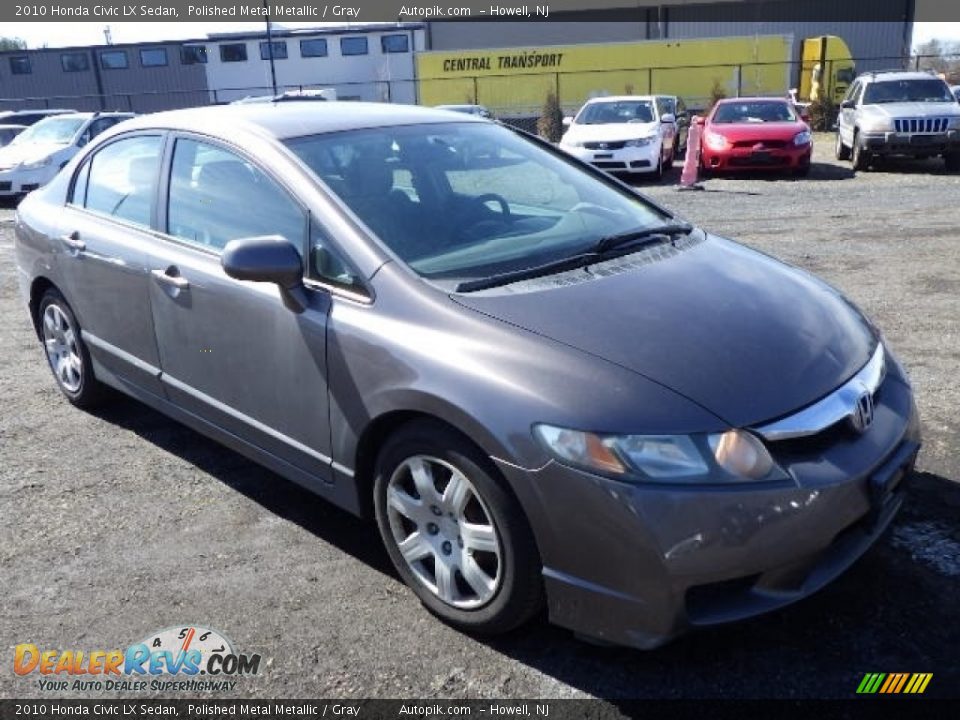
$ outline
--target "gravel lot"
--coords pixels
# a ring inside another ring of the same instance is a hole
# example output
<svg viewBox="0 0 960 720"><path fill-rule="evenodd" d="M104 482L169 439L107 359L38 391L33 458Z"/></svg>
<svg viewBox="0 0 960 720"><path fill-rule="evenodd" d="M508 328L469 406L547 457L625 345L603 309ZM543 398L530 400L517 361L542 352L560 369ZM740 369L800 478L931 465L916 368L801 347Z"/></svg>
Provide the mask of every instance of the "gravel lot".
<svg viewBox="0 0 960 720"><path fill-rule="evenodd" d="M880 325L914 378L926 439L908 506L880 544L841 579L806 602L764 618L686 637L652 653L587 646L541 619L503 639L478 640L453 631L428 615L394 575L372 524L365 524L134 401L121 399L95 416L73 409L57 392L16 291L10 205L0 209L0 555L5 594L0 633L4 653L0 697L40 697L36 679L15 678L9 665L15 643L32 642L44 648L111 649L133 643L159 628L196 622L223 631L241 652L264 655L260 676L239 680L237 695L267 697L796 697L851 697L864 672L933 672L927 695L959 694L957 599L960 594L960 417L960 228L960 176L943 174L941 161L902 164L857 176L832 159L832 138L819 136L814 170L808 179L710 179L704 192L676 192L679 168L664 183L642 189L697 223L818 273L848 294Z"/></svg>

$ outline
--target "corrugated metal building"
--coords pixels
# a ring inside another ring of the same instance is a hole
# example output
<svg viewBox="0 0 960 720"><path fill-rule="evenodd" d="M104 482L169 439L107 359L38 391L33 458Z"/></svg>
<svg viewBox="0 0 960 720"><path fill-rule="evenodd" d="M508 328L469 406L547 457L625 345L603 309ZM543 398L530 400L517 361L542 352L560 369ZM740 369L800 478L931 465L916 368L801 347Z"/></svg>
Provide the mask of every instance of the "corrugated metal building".
<svg viewBox="0 0 960 720"><path fill-rule="evenodd" d="M28 107L68 107L80 110L134 110L144 112L208 103L207 80L203 65L183 61L179 42L111 45L4 52L0 56L0 109L16 109Z"/></svg>

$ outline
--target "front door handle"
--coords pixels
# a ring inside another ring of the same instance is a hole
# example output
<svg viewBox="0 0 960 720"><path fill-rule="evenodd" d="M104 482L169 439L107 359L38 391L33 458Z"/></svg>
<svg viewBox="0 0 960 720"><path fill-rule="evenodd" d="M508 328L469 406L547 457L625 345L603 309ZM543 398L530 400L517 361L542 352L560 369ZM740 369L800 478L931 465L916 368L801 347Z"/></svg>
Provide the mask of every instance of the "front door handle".
<svg viewBox="0 0 960 720"><path fill-rule="evenodd" d="M86 248L85 242L80 239L79 231L74 231L61 237L61 241L69 248L78 251L84 251Z"/></svg>
<svg viewBox="0 0 960 720"><path fill-rule="evenodd" d="M185 278L177 274L171 274L171 272L176 272L176 268L172 266L166 270L161 270L157 269L151 271L151 275L159 282L181 290L189 287L189 281Z"/></svg>

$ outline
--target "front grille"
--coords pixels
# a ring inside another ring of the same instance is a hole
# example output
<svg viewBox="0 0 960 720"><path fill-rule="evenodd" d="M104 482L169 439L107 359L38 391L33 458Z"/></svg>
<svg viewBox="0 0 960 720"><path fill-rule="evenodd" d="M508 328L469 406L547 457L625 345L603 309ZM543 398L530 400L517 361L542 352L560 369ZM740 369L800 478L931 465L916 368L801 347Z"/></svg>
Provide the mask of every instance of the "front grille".
<svg viewBox="0 0 960 720"><path fill-rule="evenodd" d="M947 131L949 123L949 118L903 118L893 120L896 132L923 133L938 133Z"/></svg>
<svg viewBox="0 0 960 720"><path fill-rule="evenodd" d="M603 142L597 141L595 142L584 142L584 148L592 150L618 150L624 148L627 141L617 141Z"/></svg>
<svg viewBox="0 0 960 720"><path fill-rule="evenodd" d="M788 157L778 156L769 156L765 158L758 158L748 156L744 157L733 157L729 159L728 164L732 167L766 167L779 166L789 164L790 161Z"/></svg>
<svg viewBox="0 0 960 720"><path fill-rule="evenodd" d="M786 146L788 142L781 140L744 140L742 141L738 141L733 144L733 148L753 148L758 145L762 146L763 149L780 149Z"/></svg>
<svg viewBox="0 0 960 720"><path fill-rule="evenodd" d="M12 183L9 181L2 181L4 182L0 182L0 191L10 192L8 191L10 191L12 187Z"/></svg>

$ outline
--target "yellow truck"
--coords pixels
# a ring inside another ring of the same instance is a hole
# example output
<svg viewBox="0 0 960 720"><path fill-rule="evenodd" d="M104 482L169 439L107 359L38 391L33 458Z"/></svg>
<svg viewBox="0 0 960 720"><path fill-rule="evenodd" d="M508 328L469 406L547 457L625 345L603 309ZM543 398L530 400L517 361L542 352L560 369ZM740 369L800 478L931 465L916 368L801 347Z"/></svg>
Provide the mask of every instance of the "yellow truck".
<svg viewBox="0 0 960 720"><path fill-rule="evenodd" d="M549 92L556 93L564 110L573 111L589 98L606 95L645 94L677 95L683 98L691 108L705 108L717 91L727 96L766 95L786 96L794 88L799 101L831 96L838 103L855 75L855 66L845 42L835 35L806 38L797 43L792 35L758 35L754 36L690 39L473 50L420 52L416 56L419 104L427 105L450 104L481 104L504 117L538 114Z"/></svg>

